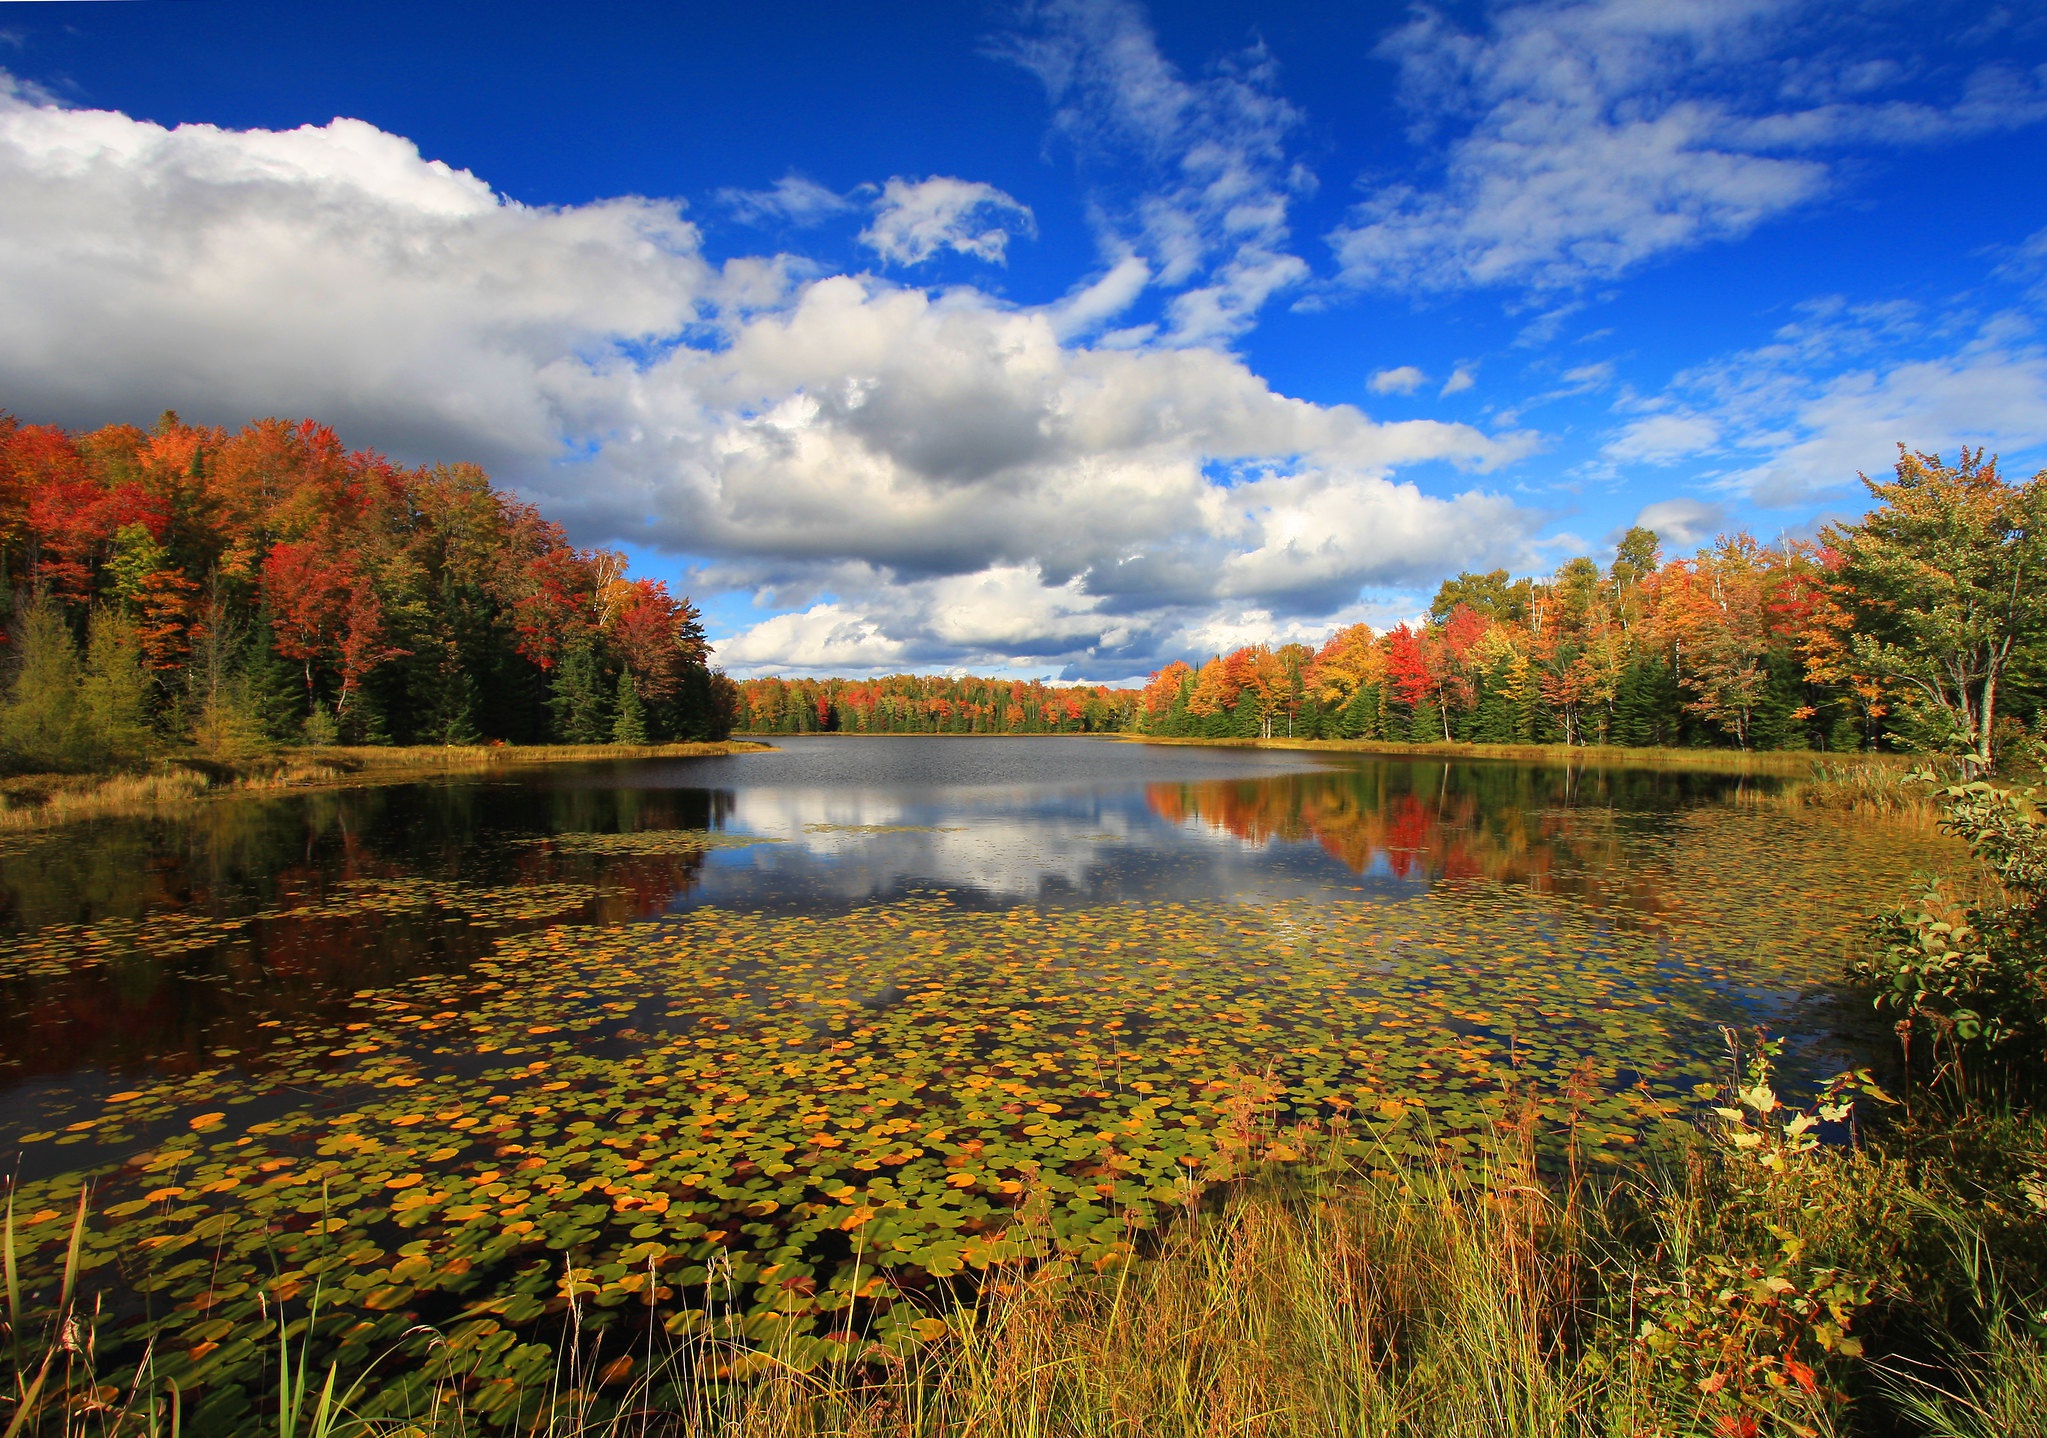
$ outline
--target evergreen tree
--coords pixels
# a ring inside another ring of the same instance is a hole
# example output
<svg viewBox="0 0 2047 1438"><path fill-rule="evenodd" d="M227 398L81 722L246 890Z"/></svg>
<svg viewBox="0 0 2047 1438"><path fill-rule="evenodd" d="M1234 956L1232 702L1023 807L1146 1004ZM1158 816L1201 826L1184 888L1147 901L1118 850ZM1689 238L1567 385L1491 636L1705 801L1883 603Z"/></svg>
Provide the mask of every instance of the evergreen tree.
<svg viewBox="0 0 2047 1438"><path fill-rule="evenodd" d="M1444 742L1442 712L1433 695L1425 695L1411 710L1409 741L1420 745Z"/></svg>
<svg viewBox="0 0 2047 1438"><path fill-rule="evenodd" d="M379 692L370 688L358 688L343 714L336 715L339 741L347 745L376 747L387 746L393 742L386 718L386 709Z"/></svg>
<svg viewBox="0 0 2047 1438"><path fill-rule="evenodd" d="M1800 667L1792 655L1777 650L1768 659L1769 681L1757 703L1751 719L1752 745L1759 749L1806 749L1813 746L1813 738L1806 725L1806 696Z"/></svg>
<svg viewBox="0 0 2047 1438"><path fill-rule="evenodd" d="M454 746L475 745L482 741L483 736L474 719L477 706L477 686L470 669L458 666L450 673L444 699L436 718L441 743Z"/></svg>
<svg viewBox="0 0 2047 1438"><path fill-rule="evenodd" d="M645 745L648 741L646 715L630 671L621 671L617 689L615 715L611 739L615 745Z"/></svg>
<svg viewBox="0 0 2047 1438"><path fill-rule="evenodd" d="M1297 737L1309 739L1320 739L1327 737L1324 732L1326 720L1325 712L1317 698L1310 694L1305 696L1295 720L1295 733Z"/></svg>
<svg viewBox="0 0 2047 1438"><path fill-rule="evenodd" d="M234 617L220 601L217 586L203 623L195 628L186 678L188 706L193 718L190 737L197 748L216 760L234 760L256 754L268 747L269 735L254 708L241 663L245 647Z"/></svg>
<svg viewBox="0 0 2047 1438"><path fill-rule="evenodd" d="M1682 709L1683 696L1670 665L1659 655L1638 657L1625 668L1616 687L1613 708L1612 742L1631 747L1656 747L1674 744L1678 737L1677 717Z"/></svg>
<svg viewBox="0 0 2047 1438"><path fill-rule="evenodd" d="M56 605L39 596L21 611L14 630L15 672L6 703L0 706L0 742L11 765L26 770L62 770L86 762L80 737L78 706L80 674L79 655L71 632Z"/></svg>
<svg viewBox="0 0 2047 1438"><path fill-rule="evenodd" d="M304 743L313 747L332 746L340 741L340 728L332 710L316 698L312 703L301 727L301 736Z"/></svg>
<svg viewBox="0 0 2047 1438"><path fill-rule="evenodd" d="M1499 744L1515 743L1518 713L1509 686L1512 678L1509 661L1501 661L1480 676L1479 701L1473 712L1471 735L1476 742Z"/></svg>
<svg viewBox="0 0 2047 1438"><path fill-rule="evenodd" d="M593 648L587 644L574 644L564 651L557 666L550 699L557 739L567 744L601 744L610 737L609 715L598 661Z"/></svg>
<svg viewBox="0 0 2047 1438"><path fill-rule="evenodd" d="M151 686L134 623L116 612L97 608L90 617L85 662L79 682L77 709L82 750L90 763L100 766L132 763L145 755L152 739L147 712Z"/></svg>
<svg viewBox="0 0 2047 1438"><path fill-rule="evenodd" d="M1343 738L1350 739L1375 739L1379 737L1379 704L1378 685L1360 685L1342 710L1339 728Z"/></svg>
<svg viewBox="0 0 2047 1438"><path fill-rule="evenodd" d="M1854 752L1865 748L1865 735L1857 714L1850 704L1837 705L1835 717L1827 733L1826 748L1834 752Z"/></svg>
<svg viewBox="0 0 2047 1438"><path fill-rule="evenodd" d="M1239 698L1230 715L1229 737L1256 738L1262 735L1262 721L1255 697L1247 690Z"/></svg>
<svg viewBox="0 0 2047 1438"><path fill-rule="evenodd" d="M240 669L249 710L265 736L276 742L299 739L307 709L307 696L301 669L276 653L274 631L270 607L266 604L259 608L244 645Z"/></svg>

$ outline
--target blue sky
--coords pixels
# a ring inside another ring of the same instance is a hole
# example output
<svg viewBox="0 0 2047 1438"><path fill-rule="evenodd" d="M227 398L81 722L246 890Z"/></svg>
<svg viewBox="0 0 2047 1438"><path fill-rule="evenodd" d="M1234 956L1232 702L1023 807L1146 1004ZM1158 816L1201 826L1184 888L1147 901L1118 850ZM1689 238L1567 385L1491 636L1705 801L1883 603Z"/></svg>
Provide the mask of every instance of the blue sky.
<svg viewBox="0 0 2047 1438"><path fill-rule="evenodd" d="M1895 448L1985 444L2028 473L2047 459L2047 12L2021 5L1642 0L1430 6L1222 4L519 6L0 4L0 406L65 423L312 413L403 460L475 458L592 543L616 544L696 598L735 673L966 669L1117 679L1260 637L1317 639L1338 623L1412 615L1448 572L1497 565L1538 573L1646 521L1681 551L1735 526L1799 535L1860 505L1855 471L1885 468Z"/></svg>

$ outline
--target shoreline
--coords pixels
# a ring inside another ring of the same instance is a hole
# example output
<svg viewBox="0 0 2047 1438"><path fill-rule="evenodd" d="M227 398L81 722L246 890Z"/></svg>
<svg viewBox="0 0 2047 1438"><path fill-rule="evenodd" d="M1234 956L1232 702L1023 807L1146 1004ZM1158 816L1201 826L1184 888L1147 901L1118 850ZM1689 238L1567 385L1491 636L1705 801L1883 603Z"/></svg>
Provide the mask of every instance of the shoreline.
<svg viewBox="0 0 2047 1438"><path fill-rule="evenodd" d="M1820 762L1880 770L1910 767L1916 756L1862 751L1834 753L1810 750L1729 750L1705 748L1640 748L1592 745L1498 744L1456 742L1420 744L1388 740L1168 736L1133 733L937 733L818 731L791 734L750 731L732 736L763 742L817 738L889 739L1074 739L1182 747L1238 748L1427 759L1582 765L1593 767L1637 767L1802 776Z"/></svg>
<svg viewBox="0 0 2047 1438"><path fill-rule="evenodd" d="M740 739L645 745L499 745L381 747L333 746L295 748L237 760L218 760L191 753L159 759L148 771L112 774L26 774L0 779L0 833L38 832L92 819L150 817L170 809L212 799L260 796L288 791L357 787L446 775L564 763L722 757L774 751L770 745Z"/></svg>

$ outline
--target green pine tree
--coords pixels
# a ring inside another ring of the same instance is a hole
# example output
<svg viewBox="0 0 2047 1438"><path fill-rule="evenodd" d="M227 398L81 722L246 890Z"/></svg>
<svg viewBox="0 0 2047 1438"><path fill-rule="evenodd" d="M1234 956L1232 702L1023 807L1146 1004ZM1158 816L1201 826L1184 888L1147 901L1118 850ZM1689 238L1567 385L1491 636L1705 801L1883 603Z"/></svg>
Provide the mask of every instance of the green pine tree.
<svg viewBox="0 0 2047 1438"><path fill-rule="evenodd" d="M1410 724L1409 741L1418 744L1444 743L1442 712L1433 696L1425 695L1422 700L1413 707Z"/></svg>
<svg viewBox="0 0 2047 1438"><path fill-rule="evenodd" d="M260 608L245 640L240 668L249 709L267 737L275 741L298 740L307 710L307 696L302 669L276 653L271 612L267 604Z"/></svg>
<svg viewBox="0 0 2047 1438"><path fill-rule="evenodd" d="M644 745L649 742L645 710L630 672L622 670L618 682L612 742L619 745Z"/></svg>
<svg viewBox="0 0 2047 1438"><path fill-rule="evenodd" d="M1514 742L1516 737L1516 707L1508 688L1511 678L1510 662L1502 661L1481 676L1479 701L1475 711L1471 728L1472 737L1480 743L1507 744Z"/></svg>
<svg viewBox="0 0 2047 1438"><path fill-rule="evenodd" d="M1247 690L1240 697L1230 714L1229 737L1248 738L1260 738L1262 731L1262 721L1254 695Z"/></svg>
<svg viewBox="0 0 2047 1438"><path fill-rule="evenodd" d="M477 686L456 645L450 643L445 647L428 728L433 740L443 745L460 746L478 744L482 737L476 725Z"/></svg>
<svg viewBox="0 0 2047 1438"><path fill-rule="evenodd" d="M564 652L557 667L549 703L553 713L557 738L561 742L571 744L602 744L610 738L610 714L597 657L592 646L585 643L573 645Z"/></svg>
<svg viewBox="0 0 2047 1438"><path fill-rule="evenodd" d="M99 609L90 618L84 667L79 681L77 710L83 752L94 767L112 767L136 762L147 753L152 740L147 707L151 686L134 623L114 611Z"/></svg>
<svg viewBox="0 0 2047 1438"><path fill-rule="evenodd" d="M1370 740L1380 738L1379 713L1380 703L1378 685L1361 685L1344 707L1340 721L1340 732L1344 738Z"/></svg>
<svg viewBox="0 0 2047 1438"><path fill-rule="evenodd" d="M75 767L84 762L79 727L78 703L80 674L79 657L73 635L56 605L39 596L21 611L12 636L16 659L15 675L4 705L0 705L0 744L11 767L27 770L57 770Z"/></svg>

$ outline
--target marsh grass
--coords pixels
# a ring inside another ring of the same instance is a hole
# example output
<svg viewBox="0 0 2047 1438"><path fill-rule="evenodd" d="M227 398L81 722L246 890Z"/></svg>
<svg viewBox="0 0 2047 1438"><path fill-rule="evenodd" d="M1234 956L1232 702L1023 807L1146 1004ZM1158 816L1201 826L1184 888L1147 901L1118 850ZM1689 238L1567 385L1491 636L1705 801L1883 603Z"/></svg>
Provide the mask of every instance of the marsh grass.
<svg viewBox="0 0 2047 1438"><path fill-rule="evenodd" d="M540 763L708 757L769 750L769 745L741 740L713 742L687 742L635 745L609 744L577 745L477 745L362 747L330 746L298 751L314 762L324 763L352 775L369 775L392 771L434 771L505 767Z"/></svg>
<svg viewBox="0 0 2047 1438"><path fill-rule="evenodd" d="M1932 762L1921 756L1917 764L1814 761L1807 776L1785 787L1784 798L1788 806L1834 813L1882 825L1929 833L1937 832L1941 813L1931 796L1934 785L1916 776Z"/></svg>
<svg viewBox="0 0 2047 1438"><path fill-rule="evenodd" d="M1377 740L1336 740L1176 737L1131 734L1104 736L1125 742L1161 745L1249 748L1367 754L1437 760L1490 760L1594 768L1640 768L1676 771L1725 772L1761 775L1804 776L1812 769L1816 756L1810 751L1767 751L1685 747L1639 748L1620 746L1547 744L1417 743ZM1836 756L1829 761L1845 770L1867 767L1905 772L1910 762L1902 755L1853 753Z"/></svg>
<svg viewBox="0 0 2047 1438"><path fill-rule="evenodd" d="M33 776L9 781L0 791L0 831L38 830L90 819L143 816L206 796L215 787L207 774L182 767L144 773L109 776Z"/></svg>
<svg viewBox="0 0 2047 1438"><path fill-rule="evenodd" d="M195 757L166 759L145 773L22 775L0 780L0 832L37 831L88 820L149 817L202 799L309 788L400 782L424 775L486 771L532 764L704 757L762 750L768 747L745 742L644 745L467 746L388 748L304 748L226 762Z"/></svg>

